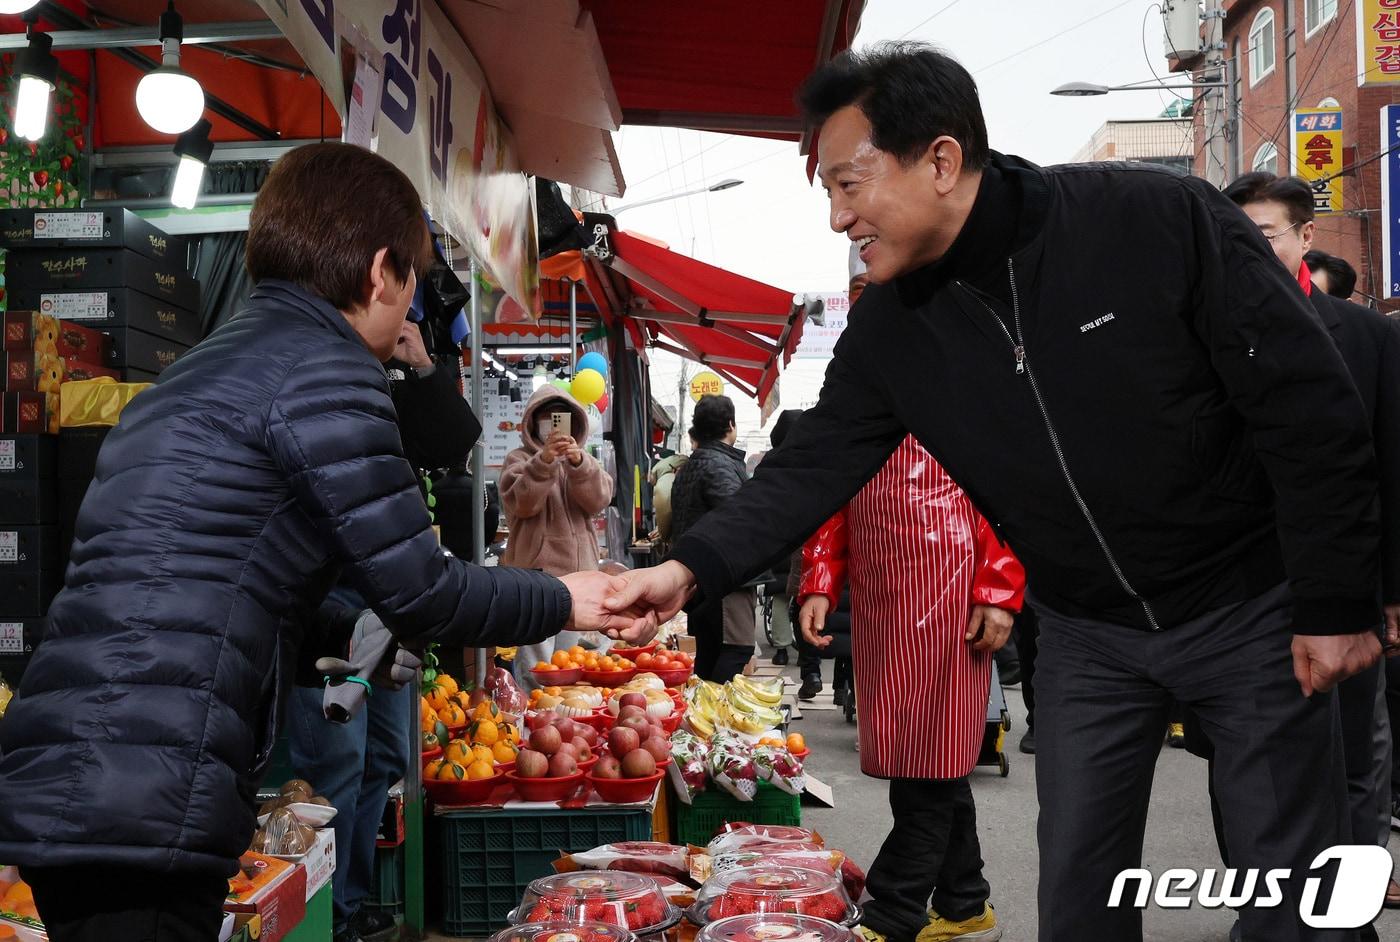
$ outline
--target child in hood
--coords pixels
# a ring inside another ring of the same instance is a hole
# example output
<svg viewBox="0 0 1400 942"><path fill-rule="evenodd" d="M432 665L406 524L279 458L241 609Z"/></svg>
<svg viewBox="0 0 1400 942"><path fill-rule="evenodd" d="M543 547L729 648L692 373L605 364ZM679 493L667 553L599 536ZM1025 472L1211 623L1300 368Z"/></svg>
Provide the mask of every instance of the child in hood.
<svg viewBox="0 0 1400 942"><path fill-rule="evenodd" d="M510 532L501 565L539 569L553 575L598 568L599 552L592 518L610 505L615 485L600 463L583 450L590 430L587 414L577 401L557 387L545 385L528 401L521 425L522 446L507 454L497 485ZM565 632L539 644L519 647L515 660L515 677L525 690L537 686L528 671L539 661L548 661L558 646L566 648L577 642L573 632ZM568 415L568 421L556 428L554 414Z"/></svg>

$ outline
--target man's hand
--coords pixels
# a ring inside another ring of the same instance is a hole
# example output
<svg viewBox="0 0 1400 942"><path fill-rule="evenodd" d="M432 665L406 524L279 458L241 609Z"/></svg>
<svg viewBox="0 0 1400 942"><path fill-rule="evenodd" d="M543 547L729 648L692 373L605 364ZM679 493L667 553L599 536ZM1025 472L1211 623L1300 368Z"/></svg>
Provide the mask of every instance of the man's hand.
<svg viewBox="0 0 1400 942"><path fill-rule="evenodd" d="M432 365L432 361L426 351L419 328L414 322L405 320L396 344L394 357L414 368L423 368Z"/></svg>
<svg viewBox="0 0 1400 942"><path fill-rule="evenodd" d="M1387 656L1395 656L1400 655L1400 604L1391 604L1384 606L1385 624L1385 633L1384 646Z"/></svg>
<svg viewBox="0 0 1400 942"><path fill-rule="evenodd" d="M1014 622L1014 615L1010 612L994 606L975 605L972 610L965 639L976 649L995 652L1003 647L1009 638Z"/></svg>
<svg viewBox="0 0 1400 942"><path fill-rule="evenodd" d="M577 448L577 444L571 435L561 431L554 431L547 439L540 453L541 459L547 463L552 463L557 459L568 454L570 448Z"/></svg>
<svg viewBox="0 0 1400 942"><path fill-rule="evenodd" d="M804 639L813 646L819 649L825 649L833 640L831 636L823 634L831 603L828 597L818 594L807 597L801 606L799 614L799 625Z"/></svg>
<svg viewBox="0 0 1400 942"><path fill-rule="evenodd" d="M659 624L667 621L679 611L693 594L695 587L694 576L688 568L676 561L670 560L658 566L632 571L614 578L616 589L604 602L605 610L621 614L634 609L650 610Z"/></svg>
<svg viewBox="0 0 1400 942"><path fill-rule="evenodd" d="M1374 664L1380 655L1381 648L1379 640L1373 631L1365 631L1356 634L1329 636L1294 635L1292 646L1295 676L1305 696L1310 696L1315 692L1327 692L1344 680L1361 672Z"/></svg>
<svg viewBox="0 0 1400 942"><path fill-rule="evenodd" d="M604 600L625 588L625 577L585 571L569 574L561 578L571 595L573 604L570 618L565 628L581 632L598 631L613 639L622 641L633 647L645 645L653 638L660 624L655 614L640 604L617 608L604 606Z"/></svg>

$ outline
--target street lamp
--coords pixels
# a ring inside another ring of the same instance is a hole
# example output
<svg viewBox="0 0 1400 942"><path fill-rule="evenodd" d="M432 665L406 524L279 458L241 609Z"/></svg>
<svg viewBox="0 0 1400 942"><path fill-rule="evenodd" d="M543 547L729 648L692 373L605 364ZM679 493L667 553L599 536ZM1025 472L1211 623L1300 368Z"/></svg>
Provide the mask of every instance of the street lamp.
<svg viewBox="0 0 1400 942"><path fill-rule="evenodd" d="M1137 83L1115 86L1108 86L1085 82L1070 82L1053 89L1049 94L1065 97L1088 97L1105 95L1111 92L1137 90L1160 91L1183 91L1201 89L1222 89L1227 87L1224 82L1205 82L1186 85L1165 85L1154 82L1148 83Z"/></svg>
<svg viewBox="0 0 1400 942"><path fill-rule="evenodd" d="M737 179L730 178L711 185L701 187L691 190L674 193L650 199L611 208L608 213L615 216L622 211L704 193L709 192L717 192L740 186L744 181Z"/></svg>

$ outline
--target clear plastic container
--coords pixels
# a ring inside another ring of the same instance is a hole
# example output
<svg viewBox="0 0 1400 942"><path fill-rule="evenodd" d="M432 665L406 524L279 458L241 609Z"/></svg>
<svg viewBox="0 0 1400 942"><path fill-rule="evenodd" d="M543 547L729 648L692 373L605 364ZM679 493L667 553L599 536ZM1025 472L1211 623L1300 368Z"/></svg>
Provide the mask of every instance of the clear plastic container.
<svg viewBox="0 0 1400 942"><path fill-rule="evenodd" d="M703 926L720 919L742 915L783 913L810 916L836 923L852 925L859 919L859 911L846 892L838 876L832 873L800 868L760 864L716 874L705 883L690 910L691 921Z"/></svg>
<svg viewBox="0 0 1400 942"><path fill-rule="evenodd" d="M731 829L717 836L710 842L707 851L711 856L734 851L755 844L782 843L803 843L821 846L822 840L812 831L804 828L780 825L747 825Z"/></svg>
<svg viewBox="0 0 1400 942"><path fill-rule="evenodd" d="M636 937L631 931L601 922L592 922L581 924L556 921L552 922L533 922L511 927L492 936L488 942L636 942Z"/></svg>
<svg viewBox="0 0 1400 942"><path fill-rule="evenodd" d="M638 935L648 935L665 930L680 920L680 911L669 902L657 882L645 875L623 871L585 871L552 875L529 883L520 907L514 913L517 923L564 922L576 925L601 922L628 930Z"/></svg>
<svg viewBox="0 0 1400 942"><path fill-rule="evenodd" d="M852 942L853 936L849 928L818 918L791 914L761 913L723 918L705 926L697 933L696 942Z"/></svg>

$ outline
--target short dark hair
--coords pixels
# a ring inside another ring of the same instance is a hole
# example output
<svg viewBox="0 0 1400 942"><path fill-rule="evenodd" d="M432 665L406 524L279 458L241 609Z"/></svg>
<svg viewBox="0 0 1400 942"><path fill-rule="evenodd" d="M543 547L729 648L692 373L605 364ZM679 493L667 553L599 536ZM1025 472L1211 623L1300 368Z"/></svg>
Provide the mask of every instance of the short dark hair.
<svg viewBox="0 0 1400 942"><path fill-rule="evenodd" d="M733 401L728 396L704 396L696 404L689 433L698 443L703 444L723 438L728 432L735 421L735 409Z"/></svg>
<svg viewBox="0 0 1400 942"><path fill-rule="evenodd" d="M245 260L252 280L285 279L323 298L342 311L365 303L370 289L367 275L377 251L387 248L386 264L400 281L406 281L411 271L422 277L432 262L431 243L419 195L409 178L391 162L361 147L339 143L317 143L295 148L277 160L261 188L251 210Z"/></svg>
<svg viewBox="0 0 1400 942"><path fill-rule="evenodd" d="M1319 250L1311 250L1304 255L1304 262L1311 271L1325 271L1328 277L1328 294L1344 299L1349 299L1354 292L1358 276L1354 267L1344 259Z"/></svg>
<svg viewBox="0 0 1400 942"><path fill-rule="evenodd" d="M955 139L962 148L965 167L981 170L989 158L988 135L975 81L967 70L952 57L928 44L916 42L882 42L858 51L846 51L812 73L798 92L798 101L808 121L819 126L839 109L856 104L871 123L873 144L906 165L918 159L936 138L947 135Z"/></svg>
<svg viewBox="0 0 1400 942"><path fill-rule="evenodd" d="M1253 203L1269 201L1281 203L1285 206L1291 223L1297 226L1315 219L1315 206L1312 188L1304 181L1295 177L1283 177L1264 171L1257 171L1242 175L1230 183L1223 192L1226 197L1241 207Z"/></svg>

